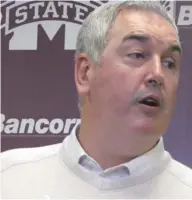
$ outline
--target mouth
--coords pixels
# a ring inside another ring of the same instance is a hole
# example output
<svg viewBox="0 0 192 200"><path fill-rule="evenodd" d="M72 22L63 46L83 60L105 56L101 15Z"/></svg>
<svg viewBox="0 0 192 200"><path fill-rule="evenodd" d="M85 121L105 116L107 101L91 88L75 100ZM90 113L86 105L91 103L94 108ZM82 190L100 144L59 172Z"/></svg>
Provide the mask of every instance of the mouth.
<svg viewBox="0 0 192 200"><path fill-rule="evenodd" d="M148 97L144 97L141 101L140 99L139 103L149 107L155 108L156 107L160 107L160 102L159 98L152 96L146 96Z"/></svg>

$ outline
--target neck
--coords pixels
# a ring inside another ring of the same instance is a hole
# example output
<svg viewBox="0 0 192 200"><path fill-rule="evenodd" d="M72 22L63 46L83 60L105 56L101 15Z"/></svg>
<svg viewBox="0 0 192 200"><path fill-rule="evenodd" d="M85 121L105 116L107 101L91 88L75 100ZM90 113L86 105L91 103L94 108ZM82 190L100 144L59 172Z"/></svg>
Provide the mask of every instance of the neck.
<svg viewBox="0 0 192 200"><path fill-rule="evenodd" d="M87 154L99 163L102 168L105 169L119 165L127 162L143 154L151 149L156 145L159 138L145 135L137 134L130 131L126 127L123 131L122 123L118 126L110 123L108 124L101 120L86 120L84 121L82 118L82 123L79 132L78 138L81 145Z"/></svg>

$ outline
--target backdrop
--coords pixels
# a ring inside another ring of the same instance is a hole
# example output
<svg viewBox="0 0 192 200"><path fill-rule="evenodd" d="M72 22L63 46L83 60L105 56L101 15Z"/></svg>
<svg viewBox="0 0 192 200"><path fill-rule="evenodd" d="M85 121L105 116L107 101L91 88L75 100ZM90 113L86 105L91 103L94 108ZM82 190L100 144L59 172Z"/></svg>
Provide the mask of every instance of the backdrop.
<svg viewBox="0 0 192 200"><path fill-rule="evenodd" d="M1 33L2 49L1 53L2 59L2 108L1 121L2 151L20 147L32 147L46 145L61 142L80 122L77 104L77 98L73 75L74 63L74 52L77 34L82 23L89 13L99 6L109 1L6 1L2 1L1 8ZM192 86L192 55L192 1L161 1L162 4L175 19L178 26L183 48L183 55L181 71L181 77L177 103L173 119L164 137L165 145L166 149L171 153L174 158L187 165L192 167Z"/></svg>

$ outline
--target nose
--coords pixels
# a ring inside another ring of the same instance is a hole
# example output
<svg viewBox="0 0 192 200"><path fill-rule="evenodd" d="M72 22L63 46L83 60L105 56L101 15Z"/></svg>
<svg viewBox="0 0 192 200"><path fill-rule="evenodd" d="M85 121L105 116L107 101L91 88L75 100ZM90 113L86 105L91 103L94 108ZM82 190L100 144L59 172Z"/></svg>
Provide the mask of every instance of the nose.
<svg viewBox="0 0 192 200"><path fill-rule="evenodd" d="M147 87L158 88L162 87L164 84L164 75L163 73L161 59L157 56L153 58L152 58L148 64L148 68L147 73L145 80L145 84Z"/></svg>

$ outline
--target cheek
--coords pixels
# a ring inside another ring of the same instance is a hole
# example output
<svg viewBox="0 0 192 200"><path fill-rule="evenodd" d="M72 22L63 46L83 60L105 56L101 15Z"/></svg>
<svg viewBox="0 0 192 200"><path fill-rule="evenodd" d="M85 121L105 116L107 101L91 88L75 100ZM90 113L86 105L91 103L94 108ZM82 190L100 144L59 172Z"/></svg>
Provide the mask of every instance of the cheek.
<svg viewBox="0 0 192 200"><path fill-rule="evenodd" d="M172 98L175 99L176 97L177 92L179 83L179 79L178 78L174 78L172 81L167 83L167 84L169 88L169 92Z"/></svg>
<svg viewBox="0 0 192 200"><path fill-rule="evenodd" d="M175 102L176 104L176 99L178 87L179 81L178 83L178 79L172 79L172 81L169 81L165 84L167 85L166 89L167 87L167 93L166 91L167 95L167 104L169 108L168 110L171 110L169 109L173 110L174 108ZM170 78L169 80L171 80Z"/></svg>
<svg viewBox="0 0 192 200"><path fill-rule="evenodd" d="M91 87L91 92L92 100L101 105L102 104L106 106L110 106L112 105L116 107L120 107L128 104L132 95L133 91L133 87L134 83L132 82L131 81L127 73L117 69L111 69L102 70L97 74L92 82Z"/></svg>

